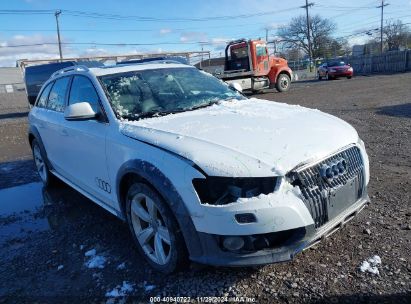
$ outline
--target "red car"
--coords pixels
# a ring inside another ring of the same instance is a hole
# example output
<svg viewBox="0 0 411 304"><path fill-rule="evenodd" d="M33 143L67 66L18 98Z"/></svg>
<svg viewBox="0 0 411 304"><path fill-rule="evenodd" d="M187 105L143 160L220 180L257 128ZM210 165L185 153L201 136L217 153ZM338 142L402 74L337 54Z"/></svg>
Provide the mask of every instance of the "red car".
<svg viewBox="0 0 411 304"><path fill-rule="evenodd" d="M319 80L320 80L324 77L328 80L339 77L347 77L347 79L351 79L353 75L353 68L348 64L347 64L343 61L334 61L326 63L325 63L320 66L319 66L317 74Z"/></svg>

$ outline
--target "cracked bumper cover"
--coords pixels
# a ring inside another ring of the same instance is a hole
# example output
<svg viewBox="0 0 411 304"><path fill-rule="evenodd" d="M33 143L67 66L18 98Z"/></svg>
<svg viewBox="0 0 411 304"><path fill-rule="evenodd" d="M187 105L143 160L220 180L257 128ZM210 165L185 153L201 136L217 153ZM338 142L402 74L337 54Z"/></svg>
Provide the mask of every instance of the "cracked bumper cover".
<svg viewBox="0 0 411 304"><path fill-rule="evenodd" d="M314 225L305 226L305 236L301 240L281 246L276 248L264 249L249 253L236 253L223 250L219 245L217 240L218 236L206 233L198 232L198 237L201 248L202 255L196 256L191 256L191 260L199 263L220 266L252 266L261 265L292 260L295 255L311 247L328 237L341 228L361 211L370 201L368 195L364 194L362 198L350 206L344 211L333 219L329 221L321 227L315 230Z"/></svg>

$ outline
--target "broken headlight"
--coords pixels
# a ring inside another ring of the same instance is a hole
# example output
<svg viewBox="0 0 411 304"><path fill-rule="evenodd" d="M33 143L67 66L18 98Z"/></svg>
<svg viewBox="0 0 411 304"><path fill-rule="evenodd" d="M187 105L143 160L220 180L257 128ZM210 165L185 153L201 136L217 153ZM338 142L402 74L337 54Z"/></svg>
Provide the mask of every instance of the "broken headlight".
<svg viewBox="0 0 411 304"><path fill-rule="evenodd" d="M233 177L208 177L204 179L193 179L193 185L202 204L223 205L237 201L238 198L248 198L257 196L261 194L268 194L274 191L277 181L277 177L231 178Z"/></svg>

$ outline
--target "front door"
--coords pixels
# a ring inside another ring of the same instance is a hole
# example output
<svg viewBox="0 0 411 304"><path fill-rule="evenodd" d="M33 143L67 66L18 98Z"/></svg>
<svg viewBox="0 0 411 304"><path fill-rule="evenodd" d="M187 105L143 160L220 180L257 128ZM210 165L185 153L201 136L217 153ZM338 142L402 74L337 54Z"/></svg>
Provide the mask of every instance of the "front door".
<svg viewBox="0 0 411 304"><path fill-rule="evenodd" d="M256 76L267 76L270 70L268 53L267 46L264 44L258 43L260 44L256 44L256 63L255 70Z"/></svg>
<svg viewBox="0 0 411 304"><path fill-rule="evenodd" d="M99 199L107 203L111 204L111 198L113 197L115 188L109 179L106 162L106 136L109 125L100 104L98 95L91 81L88 77L81 75L74 75L68 98L68 106L80 102L88 102L98 115L97 119L87 120L65 120L64 124L62 140L68 145L65 154L64 170L67 174L69 179L88 192Z"/></svg>

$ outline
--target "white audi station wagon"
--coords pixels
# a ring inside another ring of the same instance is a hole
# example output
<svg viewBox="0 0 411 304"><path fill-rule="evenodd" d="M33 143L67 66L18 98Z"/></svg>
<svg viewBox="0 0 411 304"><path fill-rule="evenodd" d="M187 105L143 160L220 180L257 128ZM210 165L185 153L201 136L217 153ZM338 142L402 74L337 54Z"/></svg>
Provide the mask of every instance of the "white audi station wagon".
<svg viewBox="0 0 411 304"><path fill-rule="evenodd" d="M29 140L38 172L46 187L57 177L99 205L128 223L138 250L153 268L168 273L186 265L189 260L210 265L238 266L257 265L291 260L295 255L333 233L354 217L368 203L367 186L369 179L369 164L364 144L353 127L337 118L314 109L245 97L235 85L228 85L214 77L191 66L165 60L146 63L94 68L76 66L57 71L44 85L29 115Z"/></svg>

